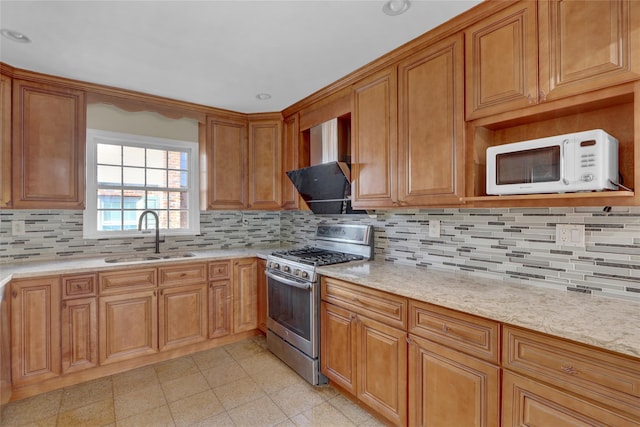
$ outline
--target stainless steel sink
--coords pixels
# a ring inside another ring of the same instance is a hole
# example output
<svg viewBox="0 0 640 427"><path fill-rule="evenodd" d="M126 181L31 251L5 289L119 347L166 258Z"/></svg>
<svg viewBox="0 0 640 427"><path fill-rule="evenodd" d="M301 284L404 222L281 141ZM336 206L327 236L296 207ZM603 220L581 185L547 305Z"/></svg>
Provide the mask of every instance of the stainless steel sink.
<svg viewBox="0 0 640 427"><path fill-rule="evenodd" d="M105 258L105 263L121 263L130 262L147 261L169 259L176 259L192 257L196 255L193 253L174 253L172 254L135 255L125 255L113 257Z"/></svg>

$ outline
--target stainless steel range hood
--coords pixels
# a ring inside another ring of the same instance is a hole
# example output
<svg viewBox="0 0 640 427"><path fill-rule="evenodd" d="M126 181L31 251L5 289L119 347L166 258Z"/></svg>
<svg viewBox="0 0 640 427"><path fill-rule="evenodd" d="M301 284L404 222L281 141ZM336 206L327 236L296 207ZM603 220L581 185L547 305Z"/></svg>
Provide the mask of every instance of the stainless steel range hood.
<svg viewBox="0 0 640 427"><path fill-rule="evenodd" d="M334 214L361 213L352 210L350 200L350 172L347 164L340 162L335 161L286 172L288 176L304 200L315 214Z"/></svg>

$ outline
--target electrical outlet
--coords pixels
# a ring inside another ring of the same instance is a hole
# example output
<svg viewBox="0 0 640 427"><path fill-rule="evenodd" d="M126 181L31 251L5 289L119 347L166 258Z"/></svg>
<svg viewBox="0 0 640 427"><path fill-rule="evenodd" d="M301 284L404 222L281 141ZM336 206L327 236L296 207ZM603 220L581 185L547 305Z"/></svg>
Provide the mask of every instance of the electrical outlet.
<svg viewBox="0 0 640 427"><path fill-rule="evenodd" d="M429 220L429 237L440 237L441 231L441 225L440 220L439 220L431 219L433 220Z"/></svg>
<svg viewBox="0 0 640 427"><path fill-rule="evenodd" d="M249 218L246 217L244 213L242 213L241 216L241 220L242 224L247 225L249 224Z"/></svg>
<svg viewBox="0 0 640 427"><path fill-rule="evenodd" d="M585 247L585 226L582 224L556 224L556 244L562 246Z"/></svg>
<svg viewBox="0 0 640 427"><path fill-rule="evenodd" d="M12 230L12 235L16 236L20 235L24 235L26 231L25 230L25 221L23 220L13 220L12 222L11 220Z"/></svg>

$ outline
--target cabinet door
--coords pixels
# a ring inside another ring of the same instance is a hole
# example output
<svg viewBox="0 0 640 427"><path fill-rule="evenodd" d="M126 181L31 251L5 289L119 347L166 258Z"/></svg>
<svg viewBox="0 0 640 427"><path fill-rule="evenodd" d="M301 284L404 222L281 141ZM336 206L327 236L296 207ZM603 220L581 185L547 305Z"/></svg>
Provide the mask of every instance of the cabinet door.
<svg viewBox="0 0 640 427"><path fill-rule="evenodd" d="M246 208L248 199L246 178L247 174L247 122L240 120L236 120L212 118L207 118L206 163L207 188L206 192L208 199L206 205L208 209L241 209Z"/></svg>
<svg viewBox="0 0 640 427"><path fill-rule="evenodd" d="M593 427L597 426L636 427L640 426L640 421L627 418L620 413L596 405L593 401L584 399L532 380L512 373L505 370L503 376L502 427L537 426L570 427Z"/></svg>
<svg viewBox="0 0 640 427"><path fill-rule="evenodd" d="M264 209L279 210L282 203L282 165L281 161L282 141L282 123L280 119L249 122L249 207L253 209Z"/></svg>
<svg viewBox="0 0 640 427"><path fill-rule="evenodd" d="M234 261L233 286L233 329L234 333L252 330L258 328L257 307L257 260L254 258L248 258Z"/></svg>
<svg viewBox="0 0 640 427"><path fill-rule="evenodd" d="M397 156L397 79L395 67L390 67L352 86L352 205L356 208L377 208L395 206L397 201L396 188Z"/></svg>
<svg viewBox="0 0 640 427"><path fill-rule="evenodd" d="M622 0L592 1L586 0L572 1L546 0L539 3L539 17L540 75L541 95L547 100L578 94L597 89L640 78L640 36L631 36L640 26L640 4L635 1Z"/></svg>
<svg viewBox="0 0 640 427"><path fill-rule="evenodd" d="M14 280L11 284L11 320L12 376L12 382L15 387L28 385L59 376L61 372L60 327L60 303L61 297L59 277L50 277L37 279L21 280Z"/></svg>
<svg viewBox="0 0 640 427"><path fill-rule="evenodd" d="M434 427L467 426L490 427L499 425L500 415L500 369L496 366L459 352L412 335L410 339L409 364L409 425Z"/></svg>
<svg viewBox="0 0 640 427"><path fill-rule="evenodd" d="M464 173L463 151L464 137L464 40L462 34L457 34L422 51L399 64L398 70L399 80L399 100L398 183L398 196L400 203L405 205L459 204L463 195Z"/></svg>
<svg viewBox="0 0 640 427"><path fill-rule="evenodd" d="M62 370L64 374L98 366L98 328L97 301L95 297L74 299L64 301L62 305L61 327L62 333Z"/></svg>
<svg viewBox="0 0 640 427"><path fill-rule="evenodd" d="M0 75L0 165L1 169L0 174L0 207L7 207L11 206L11 174L12 170L11 147L11 95L12 91L11 87L12 83L11 78L5 75Z"/></svg>
<svg viewBox="0 0 640 427"><path fill-rule="evenodd" d="M538 66L536 2L530 1L521 1L471 26L465 31L466 91L466 119L472 119L525 107L538 101Z"/></svg>
<svg viewBox="0 0 640 427"><path fill-rule="evenodd" d="M85 161L86 105L84 92L56 86L19 80L13 80L13 203L15 208L77 209L84 207L85 185Z"/></svg>
<svg viewBox="0 0 640 427"><path fill-rule="evenodd" d="M266 268L266 260L260 258L258 261L257 283L258 289L258 327L262 332L266 334L267 328L266 324L267 322L267 283L265 274Z"/></svg>
<svg viewBox="0 0 640 427"><path fill-rule="evenodd" d="M391 327L363 316L357 316L357 360L358 364L357 381L357 398L396 425L406 425L407 417L407 335L405 331Z"/></svg>
<svg viewBox="0 0 640 427"><path fill-rule="evenodd" d="M356 332L354 319L356 314L322 301L321 306L321 372L333 382L354 395L356 394Z"/></svg>
<svg viewBox="0 0 640 427"><path fill-rule="evenodd" d="M144 355L157 353L158 345L157 325L158 321L157 310L157 297L156 290L150 290L126 294L104 296L99 298L99 352L101 365L134 358Z"/></svg>
<svg viewBox="0 0 640 427"><path fill-rule="evenodd" d="M228 335L232 332L232 321L231 317L232 311L232 287L230 279L218 281L210 282L209 287L209 338L216 338Z"/></svg>
<svg viewBox="0 0 640 427"><path fill-rule="evenodd" d="M159 347L161 351L207 340L207 287L206 283L195 285L169 287L159 289L160 297L158 307L158 317Z"/></svg>
<svg viewBox="0 0 640 427"><path fill-rule="evenodd" d="M282 206L283 209L298 209L299 205L299 195L293 184L286 175L286 172L300 168L299 161L300 154L299 151L299 116L296 114L286 118L283 123L283 148L282 159L283 166L282 175L282 197L283 201Z"/></svg>

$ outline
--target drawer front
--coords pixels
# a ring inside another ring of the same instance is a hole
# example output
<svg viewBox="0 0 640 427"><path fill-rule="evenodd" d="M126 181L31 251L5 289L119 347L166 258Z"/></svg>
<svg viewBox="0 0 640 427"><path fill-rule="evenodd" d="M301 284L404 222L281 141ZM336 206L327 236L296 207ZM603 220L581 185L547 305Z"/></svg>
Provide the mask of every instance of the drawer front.
<svg viewBox="0 0 640 427"><path fill-rule="evenodd" d="M68 299L72 298L96 296L97 292L97 275L93 274L84 275L62 276L62 285L63 299Z"/></svg>
<svg viewBox="0 0 640 427"><path fill-rule="evenodd" d="M99 291L101 295L118 293L133 290L147 289L156 287L157 283L157 272L155 268L123 270L99 273Z"/></svg>
<svg viewBox="0 0 640 427"><path fill-rule="evenodd" d="M231 265L230 261L222 261L220 262L213 262L209 263L209 280L217 280L230 279Z"/></svg>
<svg viewBox="0 0 640 427"><path fill-rule="evenodd" d="M159 267L158 270L159 286L175 285L187 285L205 283L207 282L207 265L204 263L197 263L199 264L178 265Z"/></svg>
<svg viewBox="0 0 640 427"><path fill-rule="evenodd" d="M406 330L407 299L405 298L331 278L322 277L322 299L326 301L387 324L393 326Z"/></svg>
<svg viewBox="0 0 640 427"><path fill-rule="evenodd" d="M508 369L551 383L602 403L622 410L640 418L640 360L599 350L576 343L505 325L503 332L503 366Z"/></svg>
<svg viewBox="0 0 640 427"><path fill-rule="evenodd" d="M411 300L409 304L409 332L416 335L447 346L473 356L486 360L495 364L499 364L499 336L500 326L497 322L422 302Z"/></svg>

